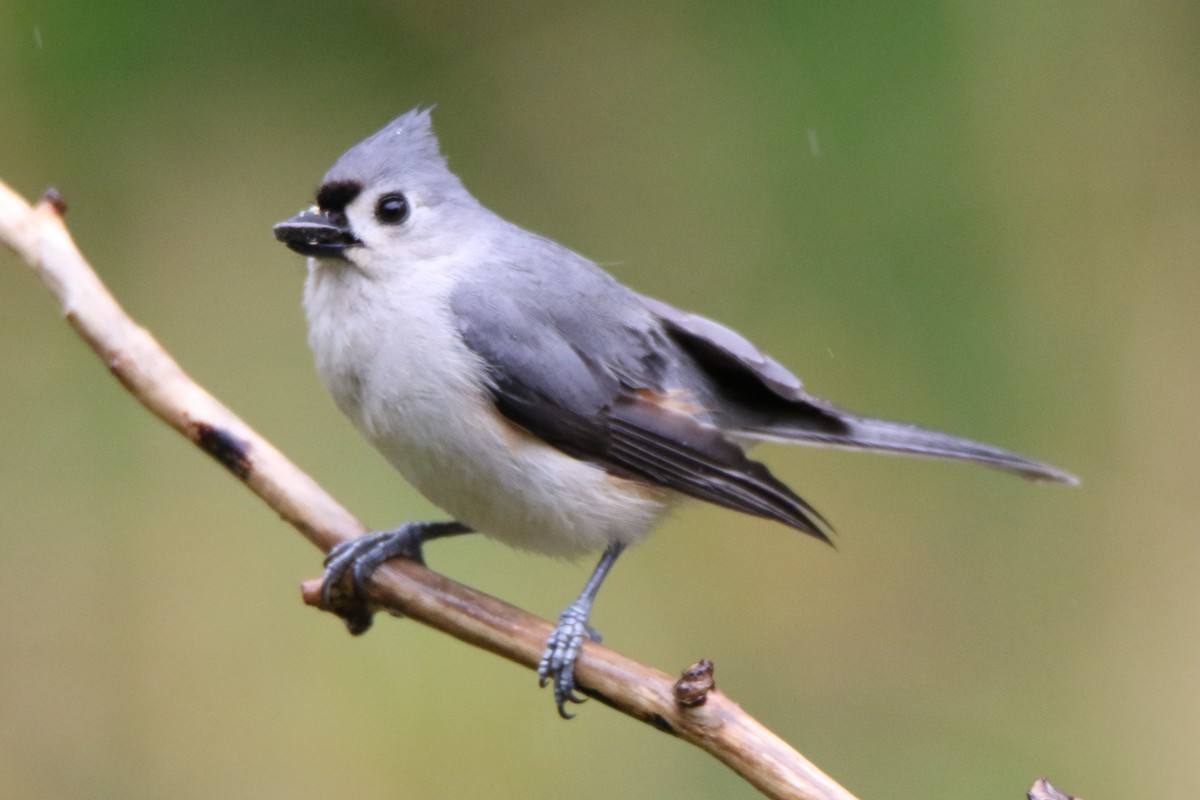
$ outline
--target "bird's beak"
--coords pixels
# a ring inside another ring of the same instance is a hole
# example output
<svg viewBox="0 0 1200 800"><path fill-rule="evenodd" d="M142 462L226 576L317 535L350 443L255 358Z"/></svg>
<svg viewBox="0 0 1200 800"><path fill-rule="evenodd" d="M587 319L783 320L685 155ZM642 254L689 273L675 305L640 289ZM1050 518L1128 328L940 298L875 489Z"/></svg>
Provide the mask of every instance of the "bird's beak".
<svg viewBox="0 0 1200 800"><path fill-rule="evenodd" d="M344 214L324 211L314 206L298 213L284 221L274 225L273 230L276 238L297 253L322 258L346 259L345 250L352 246L361 245L361 241L355 237Z"/></svg>

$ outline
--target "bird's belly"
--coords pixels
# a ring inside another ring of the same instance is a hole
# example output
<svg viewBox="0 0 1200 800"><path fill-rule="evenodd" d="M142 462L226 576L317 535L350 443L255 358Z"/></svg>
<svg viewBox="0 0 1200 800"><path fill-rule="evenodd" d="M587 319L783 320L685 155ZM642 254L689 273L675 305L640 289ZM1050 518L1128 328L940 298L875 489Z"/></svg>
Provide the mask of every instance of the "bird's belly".
<svg viewBox="0 0 1200 800"><path fill-rule="evenodd" d="M475 396L429 402L415 396L399 398L386 416L391 425L370 425L369 439L424 496L462 522L483 533L518 548L558 555L572 555L595 551L617 541L632 543L646 534L666 508L668 491L611 475L598 466L572 458L501 418L487 398Z"/></svg>

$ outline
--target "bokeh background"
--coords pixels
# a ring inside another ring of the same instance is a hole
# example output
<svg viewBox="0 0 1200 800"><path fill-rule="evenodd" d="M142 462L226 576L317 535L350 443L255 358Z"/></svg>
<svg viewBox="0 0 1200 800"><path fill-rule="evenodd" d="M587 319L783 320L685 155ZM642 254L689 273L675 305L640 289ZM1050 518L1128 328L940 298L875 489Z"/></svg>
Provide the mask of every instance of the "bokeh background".
<svg viewBox="0 0 1200 800"><path fill-rule="evenodd" d="M7 0L0 5L0 177L28 196L59 186L77 240L121 300L192 373L375 527L437 515L349 428L313 376L300 307L302 261L272 240L270 225L305 205L337 154L410 106L429 103L451 165L483 201L514 221L582 250L638 289L732 324L799 372L813 392L865 412L920 422L1022 450L1079 472L1083 487L1035 486L975 467L767 445L757 453L837 524L836 552L784 528L709 507L688 506L616 568L594 619L617 649L670 672L709 656L721 687L862 798L1017 798L1040 773L1085 798L1198 797L1200 727L1200 438L1194 414L1200 389L1200 7L1188 2L815 3L611 2L98 3ZM13 255L0 252L0 796L61 798L466 797L751 797L755 792L708 756L592 703L563 724L530 673L411 623L384 620L361 641L298 601L297 583L319 572L319 555L223 471L137 406L61 321L41 286ZM551 618L579 590L591 564L555 562L470 538L430 548L434 568Z"/></svg>

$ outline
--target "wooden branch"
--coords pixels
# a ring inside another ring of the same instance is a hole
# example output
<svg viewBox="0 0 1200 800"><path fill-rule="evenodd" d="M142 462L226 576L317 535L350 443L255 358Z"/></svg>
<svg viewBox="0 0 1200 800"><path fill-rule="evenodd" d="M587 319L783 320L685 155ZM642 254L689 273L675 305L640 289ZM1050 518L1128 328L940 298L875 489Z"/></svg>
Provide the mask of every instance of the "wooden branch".
<svg viewBox="0 0 1200 800"><path fill-rule="evenodd" d="M1037 779L1027 794L1028 800L1083 800L1080 798L1070 796L1053 786L1045 777Z"/></svg>
<svg viewBox="0 0 1200 800"><path fill-rule="evenodd" d="M0 181L0 239L29 264L59 303L65 317L114 375L146 407L218 461L322 551L365 532L364 526L315 482L204 389L191 380L154 338L125 314L76 247L62 219L66 204L51 189L34 208ZM699 662L679 681L592 642L585 642L575 674L580 692L708 751L769 797L802 800L854 800L853 796L713 686L711 663ZM377 571L371 585L371 600L380 607L401 614L534 670L552 625L520 609L455 582L411 561L393 560ZM315 606L320 580L305 582L301 596Z"/></svg>

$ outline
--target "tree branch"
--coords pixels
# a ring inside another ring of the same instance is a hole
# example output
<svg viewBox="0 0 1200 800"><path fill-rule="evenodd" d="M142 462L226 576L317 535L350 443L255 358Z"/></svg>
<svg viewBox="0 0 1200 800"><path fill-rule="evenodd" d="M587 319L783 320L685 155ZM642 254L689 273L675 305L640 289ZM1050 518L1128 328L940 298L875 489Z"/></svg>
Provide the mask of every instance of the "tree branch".
<svg viewBox="0 0 1200 800"><path fill-rule="evenodd" d="M1069 796L1052 785L1044 777L1037 779L1027 794L1028 800L1083 800L1079 798L1073 796Z"/></svg>
<svg viewBox="0 0 1200 800"><path fill-rule="evenodd" d="M52 189L33 207L0 181L0 239L26 261L58 301L67 320L115 376L147 408L218 461L322 551L365 532L364 526L299 468L204 389L191 380L154 338L123 311L76 247L62 219L66 204ZM703 662L688 670L677 685L671 677L592 642L585 642L575 670L580 691L626 714L685 740L712 754L769 797L802 800L854 800L854 797L712 685L711 665ZM412 561L393 560L377 571L371 583L371 600L380 607L401 614L534 670L552 625L520 609L455 582ZM305 601L316 606L319 579L302 586Z"/></svg>

